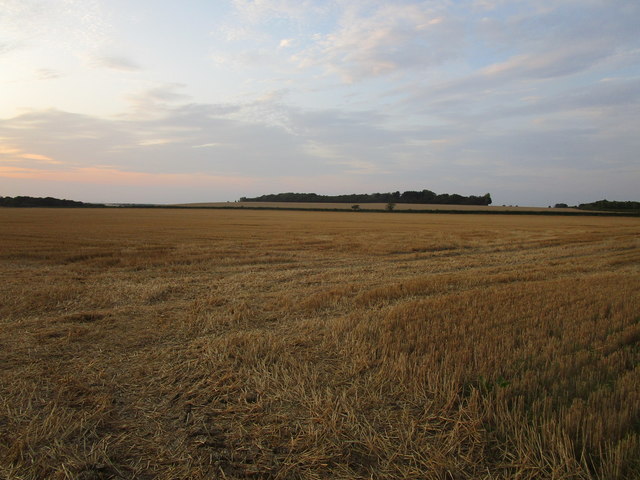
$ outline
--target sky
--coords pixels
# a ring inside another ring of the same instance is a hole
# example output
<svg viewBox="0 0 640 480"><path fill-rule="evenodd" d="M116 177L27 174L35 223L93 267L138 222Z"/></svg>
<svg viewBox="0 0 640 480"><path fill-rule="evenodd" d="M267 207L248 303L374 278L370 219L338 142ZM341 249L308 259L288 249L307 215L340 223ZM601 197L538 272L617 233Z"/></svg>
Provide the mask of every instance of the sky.
<svg viewBox="0 0 640 480"><path fill-rule="evenodd" d="M331 194L420 190L467 195L491 194L495 205L548 206L557 203L575 204L600 200L640 200L640 2L634 0L441 0L434 1L322 0L0 0L0 196L50 196L90 202L127 203L175 203L233 201L241 197L292 191Z"/></svg>

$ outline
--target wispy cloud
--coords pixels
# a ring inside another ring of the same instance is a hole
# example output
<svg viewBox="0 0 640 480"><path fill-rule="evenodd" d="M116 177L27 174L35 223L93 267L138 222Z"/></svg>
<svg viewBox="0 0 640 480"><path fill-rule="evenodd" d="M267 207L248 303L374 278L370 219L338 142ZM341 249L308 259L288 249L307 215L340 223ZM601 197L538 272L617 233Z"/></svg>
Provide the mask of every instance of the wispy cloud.
<svg viewBox="0 0 640 480"><path fill-rule="evenodd" d="M19 44L15 42L12 42L0 41L0 56L2 56L6 54L19 48Z"/></svg>
<svg viewBox="0 0 640 480"><path fill-rule="evenodd" d="M59 78L62 76L60 72L56 70L47 68L41 68L37 70L36 75L39 80L51 80Z"/></svg>
<svg viewBox="0 0 640 480"><path fill-rule="evenodd" d="M317 2L310 0L233 0L232 2L238 14L245 20L255 24L269 21L273 19L285 19L293 21L301 21L306 18L320 14L327 11L327 6L323 6L321 2Z"/></svg>
<svg viewBox="0 0 640 480"><path fill-rule="evenodd" d="M249 177L243 177L215 175L203 173L164 173L142 172L115 168L99 167L73 167L63 171L40 168L8 167L0 167L0 176L15 178L33 179L72 182L87 184L145 186L153 185L158 186L186 187L190 186L194 187L205 186L214 187L218 185L232 185L236 187L248 187L257 181Z"/></svg>
<svg viewBox="0 0 640 480"><path fill-rule="evenodd" d="M63 165L63 162L46 155L35 153L30 153L30 152L18 147L4 145L0 145L0 163L9 163L25 165L26 164L38 164L59 165Z"/></svg>
<svg viewBox="0 0 640 480"><path fill-rule="evenodd" d="M58 165L63 164L63 162L58 161L48 156L39 154L24 153L19 155L19 158L24 159L31 160L35 160L42 163Z"/></svg>
<svg viewBox="0 0 640 480"><path fill-rule="evenodd" d="M400 4L381 4L363 11L355 8L347 9L340 20L338 28L329 33L317 36L313 46L297 54L294 59L300 67L319 66L327 71L337 73L346 81L350 82L368 77L387 74L406 69L419 69L440 64L459 55L462 38L462 33L455 20L439 10L427 4L402 3Z"/></svg>
<svg viewBox="0 0 640 480"><path fill-rule="evenodd" d="M104 43L108 37L109 26L105 19L105 15L100 4L97 0L51 0L44 2L36 0L1 0L0 5L0 28L3 32L4 37L13 45L19 45L23 48L30 48L38 41L51 42L68 50L93 49Z"/></svg>
<svg viewBox="0 0 640 480"><path fill-rule="evenodd" d="M99 56L93 59L93 65L97 66L111 69L126 72L133 72L141 70L143 68L141 66L132 60L124 56Z"/></svg>
<svg viewBox="0 0 640 480"><path fill-rule="evenodd" d="M564 45L548 51L515 55L508 60L490 65L480 70L479 75L484 76L490 81L518 78L535 79L543 79L571 75L596 66L598 62L612 54L612 49L593 41L572 45Z"/></svg>
<svg viewBox="0 0 640 480"><path fill-rule="evenodd" d="M224 146L224 144L223 143L211 142L212 143L208 143L199 145L194 145L190 148L212 148Z"/></svg>
<svg viewBox="0 0 640 480"><path fill-rule="evenodd" d="M191 98L188 94L183 93L184 84L171 83L139 91L126 95L126 98L137 114L146 117L162 115L165 109L168 105L187 101Z"/></svg>

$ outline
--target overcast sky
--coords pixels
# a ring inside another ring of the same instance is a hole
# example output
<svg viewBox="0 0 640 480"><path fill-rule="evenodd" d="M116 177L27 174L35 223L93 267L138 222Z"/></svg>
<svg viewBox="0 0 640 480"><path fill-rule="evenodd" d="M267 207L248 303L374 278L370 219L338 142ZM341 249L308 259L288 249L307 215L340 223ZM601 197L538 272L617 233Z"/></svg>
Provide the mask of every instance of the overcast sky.
<svg viewBox="0 0 640 480"><path fill-rule="evenodd" d="M495 204L540 205L608 200L640 200L640 3L636 0L441 0L433 1L321 0L0 0L0 195L52 196L86 201L168 203L236 200L240 197L289 191L329 194L421 190L468 195L491 193Z"/></svg>

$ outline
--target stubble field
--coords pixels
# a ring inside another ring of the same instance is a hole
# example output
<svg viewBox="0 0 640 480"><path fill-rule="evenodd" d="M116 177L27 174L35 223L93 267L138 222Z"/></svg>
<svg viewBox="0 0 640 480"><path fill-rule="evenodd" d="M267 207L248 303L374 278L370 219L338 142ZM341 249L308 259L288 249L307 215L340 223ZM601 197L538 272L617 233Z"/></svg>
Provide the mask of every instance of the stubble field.
<svg viewBox="0 0 640 480"><path fill-rule="evenodd" d="M277 208L313 210L311 209L352 210L354 205L357 205L359 210L387 210L388 203L324 203L302 202L241 202L194 203L175 205L182 207L207 208L259 208L272 209ZM411 210L416 211L437 211L442 210L467 212L471 211L490 212L501 212L528 213L532 212L545 213L562 213L579 214L587 212L573 208L553 208L508 206L454 205L394 203L393 209L397 211Z"/></svg>
<svg viewBox="0 0 640 480"><path fill-rule="evenodd" d="M640 477L640 219L634 218L450 215L223 210L112 210L0 209L0 477L10 479L334 479L632 479Z"/></svg>

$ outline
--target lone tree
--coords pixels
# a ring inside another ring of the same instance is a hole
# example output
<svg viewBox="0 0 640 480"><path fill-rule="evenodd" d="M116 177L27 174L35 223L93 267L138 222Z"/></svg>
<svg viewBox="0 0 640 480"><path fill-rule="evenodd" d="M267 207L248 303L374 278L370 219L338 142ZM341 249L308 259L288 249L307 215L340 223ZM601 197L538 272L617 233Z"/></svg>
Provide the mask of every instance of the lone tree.
<svg viewBox="0 0 640 480"><path fill-rule="evenodd" d="M352 205L352 210L356 211L360 210L360 205Z"/></svg>
<svg viewBox="0 0 640 480"><path fill-rule="evenodd" d="M386 208L389 211L393 211L395 209L396 205L395 203L390 201L390 202L387 203Z"/></svg>

